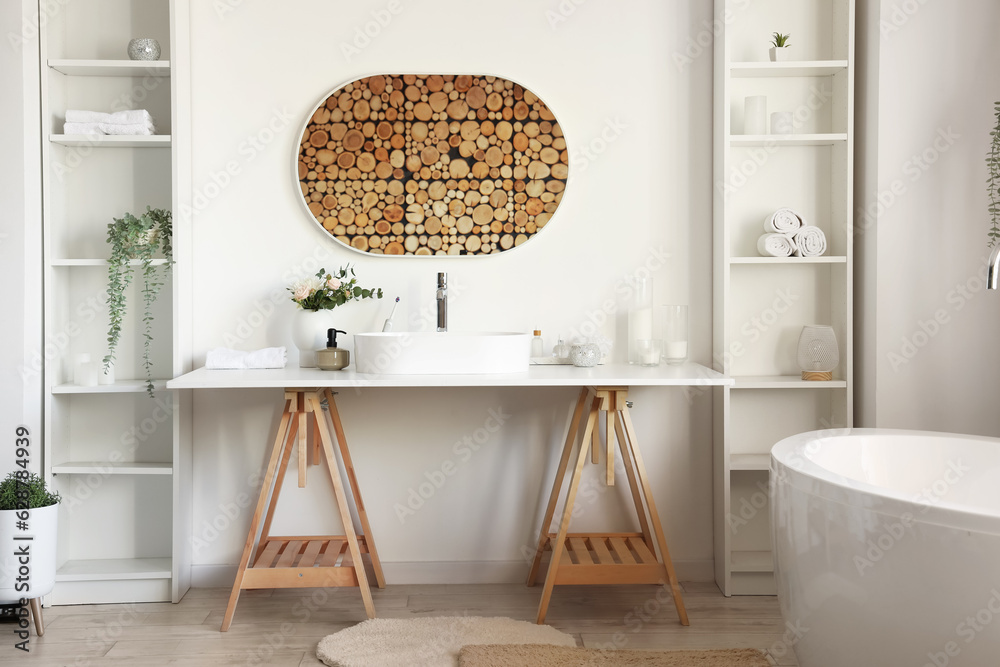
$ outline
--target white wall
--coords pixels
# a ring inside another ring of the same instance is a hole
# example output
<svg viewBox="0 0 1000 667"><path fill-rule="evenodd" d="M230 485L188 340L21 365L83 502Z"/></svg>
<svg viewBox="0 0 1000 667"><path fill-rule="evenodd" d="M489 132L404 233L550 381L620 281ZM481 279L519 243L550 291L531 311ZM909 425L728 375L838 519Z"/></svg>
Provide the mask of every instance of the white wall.
<svg viewBox="0 0 1000 667"><path fill-rule="evenodd" d="M860 277L858 323L863 352L857 369L862 389L857 425L939 430L1000 436L1000 413L995 405L1000 384L994 371L1000 367L1000 348L996 344L1000 323L1000 293L985 290L986 233L988 226L985 159L993 123L993 102L1000 98L996 75L1000 61L995 29L1000 23L1000 5L990 0L951 2L861 1L858 20L866 21L859 44L869 69L859 77L859 164L857 203L867 213L857 215Z"/></svg>
<svg viewBox="0 0 1000 667"><path fill-rule="evenodd" d="M41 238L39 216L37 81L38 36L22 22L22 3L28 8L35 3L26 1L0 3L0 32L4 42L0 50L0 150L0 282L0 308L4 321L0 329L0 434L12 446L15 427L26 425L32 433L31 467L37 472L41 471L42 456L41 409ZM13 449L0 456L0 477L13 467ZM38 12L27 12L27 16L36 17Z"/></svg>
<svg viewBox="0 0 1000 667"><path fill-rule="evenodd" d="M286 287L293 277L353 262L362 283L402 297L396 329L421 327L420 309L433 305L434 273L447 270L454 288L449 321L453 330L543 330L548 340L602 319L604 336L623 338L624 317L600 313L618 283L666 253L671 256L655 274L658 302L691 303L693 360L710 364L711 263L711 49L679 68L672 57L711 22L711 3L689 0L618 3L519 0L501 3L382 1L349 3L293 0L276 5L265 3L192 3L192 118L194 233L194 360L197 367L210 347L291 345ZM292 173L300 127L317 102L348 80L379 73L493 73L523 83L547 102L559 119L574 159L564 200L550 226L524 247L496 257L421 260L363 256L337 245L304 214ZM453 580L520 579L525 569L520 550L533 542L574 394L564 390L368 390L340 395L341 409L381 556L392 581L427 581L444 572ZM232 521L225 516L241 493L249 493L276 426L279 391L228 391L195 394L195 484L195 581L227 584L245 538L249 509ZM683 576L710 579L712 554L710 393L687 397L679 390L634 391L636 423L671 548ZM276 531L309 531L329 525L331 494L314 480L304 494L289 486L278 511ZM400 520L393 507L450 458L460 469L414 516ZM575 527L614 526L626 502L621 485L602 495L614 501L589 504ZM338 314L338 327L353 332L379 328L390 304L354 304ZM501 430L466 462L453 444L484 426L491 409L511 414ZM355 56L342 51L375 15L392 18ZM449 570L420 563L466 562Z"/></svg>

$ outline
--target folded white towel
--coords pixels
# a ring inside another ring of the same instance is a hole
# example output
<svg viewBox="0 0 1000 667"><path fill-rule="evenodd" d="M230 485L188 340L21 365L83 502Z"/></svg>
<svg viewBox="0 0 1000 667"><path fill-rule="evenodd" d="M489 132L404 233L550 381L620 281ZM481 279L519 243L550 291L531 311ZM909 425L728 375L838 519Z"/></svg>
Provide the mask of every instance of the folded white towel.
<svg viewBox="0 0 1000 667"><path fill-rule="evenodd" d="M266 348L251 352L247 352L224 348L217 348L208 351L206 359L206 368L213 369L269 369L284 368L286 364L286 347L280 347Z"/></svg>
<svg viewBox="0 0 1000 667"><path fill-rule="evenodd" d="M798 250L795 242L791 235L774 233L763 234L758 240L757 245L759 254L763 256L784 257L792 256Z"/></svg>
<svg viewBox="0 0 1000 667"><path fill-rule="evenodd" d="M64 125L64 133L68 135L91 134L103 135L98 123L65 122Z"/></svg>
<svg viewBox="0 0 1000 667"><path fill-rule="evenodd" d="M800 228L796 233L794 237L796 248L795 256L804 257L815 257L824 255L827 250L827 241L824 232L818 227L806 225Z"/></svg>
<svg viewBox="0 0 1000 667"><path fill-rule="evenodd" d="M780 208L772 214L766 217L764 221L764 231L770 233L793 233L804 224L802 217L790 209L786 208Z"/></svg>
<svg viewBox="0 0 1000 667"><path fill-rule="evenodd" d="M142 123L154 125L153 117L144 109L118 111L109 113L83 110L71 110L66 110L66 122L93 123L132 124Z"/></svg>
<svg viewBox="0 0 1000 667"><path fill-rule="evenodd" d="M151 125L142 123L130 124L99 123L98 126L103 133L110 135L154 135L155 129Z"/></svg>

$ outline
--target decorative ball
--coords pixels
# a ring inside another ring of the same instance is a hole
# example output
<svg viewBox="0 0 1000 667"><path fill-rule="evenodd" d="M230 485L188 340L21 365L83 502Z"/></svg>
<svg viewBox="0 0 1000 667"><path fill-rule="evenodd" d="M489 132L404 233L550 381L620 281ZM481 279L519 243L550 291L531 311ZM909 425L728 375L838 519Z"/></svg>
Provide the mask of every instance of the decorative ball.
<svg viewBox="0 0 1000 667"><path fill-rule="evenodd" d="M160 46L156 40L151 38L138 38L130 40L127 50L130 60L154 61L159 59L161 52Z"/></svg>

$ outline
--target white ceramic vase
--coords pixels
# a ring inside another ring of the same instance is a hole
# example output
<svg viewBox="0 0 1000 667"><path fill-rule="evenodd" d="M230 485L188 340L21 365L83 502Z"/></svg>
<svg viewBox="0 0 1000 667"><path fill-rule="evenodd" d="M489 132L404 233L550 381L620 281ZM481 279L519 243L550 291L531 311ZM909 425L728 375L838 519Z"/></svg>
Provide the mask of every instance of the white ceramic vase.
<svg viewBox="0 0 1000 667"><path fill-rule="evenodd" d="M316 367L315 350L325 347L326 333L331 324L330 311L326 310L312 311L314 310L297 309L292 320L291 331L293 343L299 351L299 366L306 368Z"/></svg>
<svg viewBox="0 0 1000 667"><path fill-rule="evenodd" d="M769 52L771 62L786 62L791 60L789 48L785 47L770 47Z"/></svg>
<svg viewBox="0 0 1000 667"><path fill-rule="evenodd" d="M17 526L19 521L16 510L0 510L0 604L15 604L21 599L32 599L41 597L51 592L55 584L58 504L45 507L28 510L28 530L20 530ZM19 584L23 586L24 582L18 582L22 567L27 567L28 590L16 590ZM28 564L21 563L17 552L24 548L28 549Z"/></svg>

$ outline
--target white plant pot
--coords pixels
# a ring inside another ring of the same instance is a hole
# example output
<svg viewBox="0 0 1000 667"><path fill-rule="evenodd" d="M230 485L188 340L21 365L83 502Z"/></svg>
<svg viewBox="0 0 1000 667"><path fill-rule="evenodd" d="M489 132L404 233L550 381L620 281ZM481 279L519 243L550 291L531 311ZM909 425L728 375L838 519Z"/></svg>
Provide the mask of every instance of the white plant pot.
<svg viewBox="0 0 1000 667"><path fill-rule="evenodd" d="M769 48L770 62L786 62L792 60L790 53L790 49L786 47L773 47Z"/></svg>
<svg viewBox="0 0 1000 667"><path fill-rule="evenodd" d="M55 584L58 504L46 507L28 510L28 530L17 529L18 518L15 510L0 510L0 604L15 604L21 599L39 598L51 592ZM24 582L17 582L18 577L23 576L21 568L27 566L28 590L16 590L19 585L23 586ZM27 565L22 564L16 554L21 547L27 547L29 553ZM31 540L15 540L31 536Z"/></svg>

